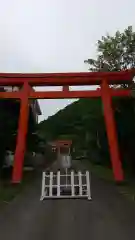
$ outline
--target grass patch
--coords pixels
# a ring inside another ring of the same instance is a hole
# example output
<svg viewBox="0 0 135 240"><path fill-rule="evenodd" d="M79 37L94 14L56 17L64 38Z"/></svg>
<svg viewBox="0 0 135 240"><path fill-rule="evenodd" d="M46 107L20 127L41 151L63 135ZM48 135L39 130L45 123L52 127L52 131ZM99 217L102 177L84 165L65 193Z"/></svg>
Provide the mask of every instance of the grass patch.
<svg viewBox="0 0 135 240"><path fill-rule="evenodd" d="M11 201L17 194L21 189L21 187L19 186L15 186L11 184L3 184L5 185L1 185L0 188L0 202L3 202L7 203Z"/></svg>
<svg viewBox="0 0 135 240"><path fill-rule="evenodd" d="M135 184L130 181L128 181L123 185L117 186L119 192L124 195L127 199L131 201L135 201Z"/></svg>
<svg viewBox="0 0 135 240"><path fill-rule="evenodd" d="M90 171L95 175L101 179L107 180L109 181L113 181L113 174L111 169L100 165L93 165L95 164L88 163Z"/></svg>
<svg viewBox="0 0 135 240"><path fill-rule="evenodd" d="M130 179L128 175L126 173L125 175L126 181L121 185L116 185L116 187L119 193L125 196L128 200L133 201L135 201L135 179ZM87 165L88 169L89 168L91 172L92 173L99 178L104 180L114 182L114 179L112 169L99 165L95 165L88 162Z"/></svg>
<svg viewBox="0 0 135 240"><path fill-rule="evenodd" d="M35 171L26 171L25 173L24 171L23 179L21 183L17 184L13 184L9 181L1 181L0 186L0 203L7 203L14 199L30 182L34 179L36 175Z"/></svg>

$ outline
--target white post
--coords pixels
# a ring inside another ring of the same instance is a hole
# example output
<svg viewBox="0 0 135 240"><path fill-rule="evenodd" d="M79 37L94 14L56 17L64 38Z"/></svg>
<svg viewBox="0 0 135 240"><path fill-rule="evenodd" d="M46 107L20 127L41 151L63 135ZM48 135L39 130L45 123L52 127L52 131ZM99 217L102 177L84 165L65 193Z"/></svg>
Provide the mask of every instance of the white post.
<svg viewBox="0 0 135 240"><path fill-rule="evenodd" d="M79 170L78 174L79 180L79 195L82 196L82 174Z"/></svg>
<svg viewBox="0 0 135 240"><path fill-rule="evenodd" d="M52 188L53 176L53 172L50 172L50 176L49 187L49 196L52 196Z"/></svg>
<svg viewBox="0 0 135 240"><path fill-rule="evenodd" d="M90 182L89 171L86 171L86 178L87 190L88 200L92 199L91 198L90 184Z"/></svg>
<svg viewBox="0 0 135 240"><path fill-rule="evenodd" d="M68 184L67 177L67 167L66 170L66 189L67 187L67 182Z"/></svg>
<svg viewBox="0 0 135 240"><path fill-rule="evenodd" d="M43 200L45 193L45 172L43 172L42 176L42 180L41 193L41 199L39 200Z"/></svg>
<svg viewBox="0 0 135 240"><path fill-rule="evenodd" d="M71 171L71 186L72 196L76 195L75 194L75 192L74 189L75 191L74 186L74 173L75 172Z"/></svg>
<svg viewBox="0 0 135 240"><path fill-rule="evenodd" d="M69 146L69 157L71 153L71 148Z"/></svg>
<svg viewBox="0 0 135 240"><path fill-rule="evenodd" d="M60 171L58 171L57 174L57 196L60 196Z"/></svg>

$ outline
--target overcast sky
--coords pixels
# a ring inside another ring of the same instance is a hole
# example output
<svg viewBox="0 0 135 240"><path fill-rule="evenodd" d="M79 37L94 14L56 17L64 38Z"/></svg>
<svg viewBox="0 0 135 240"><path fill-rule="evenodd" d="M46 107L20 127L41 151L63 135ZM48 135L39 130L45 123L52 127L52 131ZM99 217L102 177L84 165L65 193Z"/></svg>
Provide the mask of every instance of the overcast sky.
<svg viewBox="0 0 135 240"><path fill-rule="evenodd" d="M122 30L129 25L135 26L135 0L101 0L22 0L0 0L0 72L62 72L87 71L87 67L84 63L84 59L95 57L96 51L96 41L108 32L112 35L117 30ZM41 100L40 104L43 114L40 120L48 117L71 102L71 100Z"/></svg>

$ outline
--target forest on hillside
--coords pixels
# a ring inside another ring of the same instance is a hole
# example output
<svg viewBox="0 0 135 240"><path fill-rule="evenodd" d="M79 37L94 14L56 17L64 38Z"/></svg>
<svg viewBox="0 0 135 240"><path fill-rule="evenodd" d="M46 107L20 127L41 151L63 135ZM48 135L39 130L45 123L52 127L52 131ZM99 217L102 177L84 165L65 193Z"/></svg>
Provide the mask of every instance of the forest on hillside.
<svg viewBox="0 0 135 240"><path fill-rule="evenodd" d="M101 164L106 166L110 166L110 159L104 119L102 104L101 99L94 99L80 99L76 102L73 103L49 118L39 124L39 132L48 140L60 138L69 138L73 140L73 145L76 151L76 155L82 154L82 152L86 154L88 159L92 162L97 164ZM117 71L129 69L135 67L135 33L130 25L129 27L122 32L117 31L114 36L107 35L97 42L97 58L83 61L88 64L90 71ZM116 123L119 144L122 162L124 167L134 174L135 172L135 156L134 152L135 144L135 100L133 95L128 98L113 98L112 102ZM122 85L118 87L122 87L125 88L130 86Z"/></svg>

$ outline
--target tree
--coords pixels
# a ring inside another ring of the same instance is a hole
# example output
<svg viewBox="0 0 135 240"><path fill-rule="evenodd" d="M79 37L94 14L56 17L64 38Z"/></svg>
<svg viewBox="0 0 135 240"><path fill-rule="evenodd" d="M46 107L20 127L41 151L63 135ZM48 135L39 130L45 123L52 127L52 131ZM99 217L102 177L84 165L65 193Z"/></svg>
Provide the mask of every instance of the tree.
<svg viewBox="0 0 135 240"><path fill-rule="evenodd" d="M18 123L17 119L18 121L19 108L18 104L14 104L14 102L8 99L0 99L0 171L1 169L4 161L6 150L11 150L13 151L15 147L16 137L15 135Z"/></svg>
<svg viewBox="0 0 135 240"><path fill-rule="evenodd" d="M117 31L114 36L107 35L97 42L97 59L88 59L83 62L89 64L89 71L117 71L135 68L135 33L130 25L124 32ZM132 98L126 98L124 99L114 99L113 103L116 119L117 128L118 132L118 137L121 148L121 152L123 156L123 160L127 156L125 161L127 166L130 162L130 168L135 170L134 148L135 144L135 110L134 112L135 100ZM127 85L121 85L121 87L127 87Z"/></svg>
<svg viewBox="0 0 135 240"><path fill-rule="evenodd" d="M5 158L6 150L10 150L14 152L15 151L16 143L16 139L18 128L18 119L19 115L20 105L19 101L6 99L0 99L0 172L2 168ZM33 151L39 150L39 145L41 141L41 138L35 134L31 134L38 130L36 129L37 127L32 115L31 108L30 111L28 125L27 143L28 143L27 149Z"/></svg>
<svg viewBox="0 0 135 240"><path fill-rule="evenodd" d="M73 103L46 120L39 124L39 131L45 135L47 139L55 139L60 137L63 135L69 136L69 138L73 139L73 143L79 154L79 151L87 148L88 158L95 163L99 163L105 165L110 165L109 157L108 144L106 130L102 110L101 99L96 99L81 99L78 101ZM89 64L89 71L118 71L127 69L135 67L135 34L133 31L132 27L128 27L122 34L118 30L114 36L107 35L97 42L97 59L90 59L84 61ZM119 143L121 151L123 161L126 166L130 164L130 169L135 169L134 151L135 141L135 116L134 109L135 103L133 98L114 98L113 101L113 106L115 114Z"/></svg>
<svg viewBox="0 0 135 240"><path fill-rule="evenodd" d="M98 54L97 59L88 59L83 62L90 64L89 65L89 70L92 71L117 71L129 69L135 67L135 32L133 32L132 26L129 26L128 28L124 30L124 32L117 31L114 36L110 36L108 33L105 37L104 35L101 40L98 40L97 45L97 50Z"/></svg>
<svg viewBox="0 0 135 240"><path fill-rule="evenodd" d="M89 155L89 159L97 162L105 162L105 156L104 154L103 161L101 155L101 150L103 154L103 149L107 149L106 145L107 139L104 133L105 129L103 117L101 109L101 99L81 99L69 105L64 109L60 111L46 120L39 124L39 131L46 135L48 140L49 135L49 140L60 139L64 138L73 140L73 146L76 150L76 155L80 154L85 151Z"/></svg>

